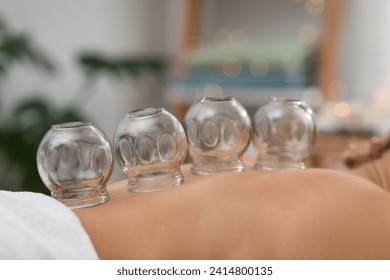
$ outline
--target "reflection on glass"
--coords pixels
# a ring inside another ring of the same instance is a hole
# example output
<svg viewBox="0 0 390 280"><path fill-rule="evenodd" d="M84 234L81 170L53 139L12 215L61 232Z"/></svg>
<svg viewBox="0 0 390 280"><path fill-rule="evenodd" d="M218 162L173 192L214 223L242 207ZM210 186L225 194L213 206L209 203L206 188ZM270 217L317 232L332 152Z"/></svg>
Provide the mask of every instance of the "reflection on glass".
<svg viewBox="0 0 390 280"><path fill-rule="evenodd" d="M253 142L258 154L255 167L268 170L283 169L302 169L306 168L307 161L313 150L316 141L317 131L313 112L305 102L298 100L275 98L271 98L257 110L254 119L254 125Z"/></svg>
<svg viewBox="0 0 390 280"><path fill-rule="evenodd" d="M37 162L38 170L43 182L50 190L52 196L71 208L79 208L97 205L107 201L110 198L106 188L106 184L111 174L113 167L113 158L111 145L107 136L100 130L92 124L88 122L72 122L53 125L43 138L37 152Z"/></svg>
<svg viewBox="0 0 390 280"><path fill-rule="evenodd" d="M128 177L128 187L130 191L137 192L146 192L159 190L180 185L184 179L180 167L185 158L187 150L187 144L184 129L174 116L162 108L147 108L127 113L123 119L119 123L114 136L114 147L116 158L121 167Z"/></svg>
<svg viewBox="0 0 390 280"><path fill-rule="evenodd" d="M242 105L233 98L227 97L208 98L204 97L190 107L185 117L184 124L187 136L189 147L189 153L192 159L192 172L196 174L202 174L204 175L221 172L239 172L245 169L242 159L243 155L247 149L250 142L251 128L251 122L246 110Z"/></svg>

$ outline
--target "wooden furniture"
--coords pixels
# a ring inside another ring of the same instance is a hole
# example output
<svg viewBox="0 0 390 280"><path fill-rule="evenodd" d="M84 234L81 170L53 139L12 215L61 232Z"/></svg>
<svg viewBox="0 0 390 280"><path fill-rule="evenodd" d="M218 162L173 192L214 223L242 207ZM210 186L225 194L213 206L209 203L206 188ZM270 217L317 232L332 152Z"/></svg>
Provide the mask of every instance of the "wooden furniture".
<svg viewBox="0 0 390 280"><path fill-rule="evenodd" d="M325 9L322 16L323 25L321 28L322 34L319 45L318 60L318 69L317 84L314 90L319 90L320 94L326 99L332 99L335 93L331 85L333 81L337 80L337 72L336 65L337 53L339 42L340 28L344 4L344 0L325 0ZM191 53L199 47L202 36L201 31L201 20L202 5L206 3L201 0L185 0L182 6L181 28L179 36L178 46L175 58L173 70L173 75L179 75L187 70L188 65L187 63ZM189 99L185 94L174 95L170 97L172 113L181 120L190 105L194 100ZM251 94L246 94L244 98L242 93L240 93L240 98L249 99L247 104L258 104L259 95ZM291 97L293 95L294 89L286 89L292 91ZM269 91L269 89L258 89L264 91ZM264 95L273 95L268 92ZM291 94L287 91L287 95Z"/></svg>
<svg viewBox="0 0 390 280"><path fill-rule="evenodd" d="M344 152L351 143L368 139L373 135L340 134L336 134L320 133L318 136L317 141L314 152L311 158L309 165L312 167L316 167L333 169L340 170L346 170L348 169L343 163L342 157Z"/></svg>
<svg viewBox="0 0 390 280"><path fill-rule="evenodd" d="M327 0L324 19L323 34L322 42L320 47L319 68L318 86L321 90L322 94L325 98L330 99L335 96L330 85L336 79L337 75L336 63L337 61L338 50L342 16L344 5L344 0Z"/></svg>
<svg viewBox="0 0 390 280"><path fill-rule="evenodd" d="M316 88L312 90L319 90L324 100L331 100L336 97L331 85L333 81L337 80L337 59L343 11L345 4L345 0L325 0L325 9L322 15L321 38L319 42L318 63L318 72ZM183 6L181 28L174 70L178 73L187 70L187 64L188 58L199 46L201 34L200 22L203 0L186 0ZM351 141L358 141L366 138L365 136L355 135L328 134L320 133L318 137L316 148L311 160L311 166L316 167L322 167L336 169L346 169L342 162L341 155ZM192 102L185 94L173 96L172 112L178 119L182 120ZM259 96L247 94L243 97L247 103L257 104L259 100ZM291 94L294 95L294 89L286 89L291 90ZM269 91L267 95L273 95Z"/></svg>

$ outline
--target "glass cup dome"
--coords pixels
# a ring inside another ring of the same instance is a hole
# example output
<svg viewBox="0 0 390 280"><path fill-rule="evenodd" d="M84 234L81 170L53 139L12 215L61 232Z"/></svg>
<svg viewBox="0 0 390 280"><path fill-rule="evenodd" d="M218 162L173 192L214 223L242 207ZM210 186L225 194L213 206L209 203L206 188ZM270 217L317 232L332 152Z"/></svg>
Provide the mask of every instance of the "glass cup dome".
<svg viewBox="0 0 390 280"><path fill-rule="evenodd" d="M111 175L113 167L113 157L111 144L107 136L100 130L90 122L71 122L53 125L42 139L37 151L37 165L40 176L45 185L49 188L52 196L71 208L81 208L96 205L105 202L109 199L109 195L107 191L106 184Z"/></svg>
<svg viewBox="0 0 390 280"><path fill-rule="evenodd" d="M250 143L251 135L251 120L245 108L233 98L229 97L204 97L191 106L185 116L184 123L188 141L189 149L189 153L192 159L192 165L191 169L193 173L205 175L222 172L239 172L244 170L245 168L242 158Z"/></svg>
<svg viewBox="0 0 390 280"><path fill-rule="evenodd" d="M116 158L121 167L128 177L128 186L130 191L137 192L146 192L159 190L180 185L184 179L180 167L186 157L187 149L187 145L185 133L183 127L173 115L162 108L147 108L127 113L117 126L114 137L114 147Z"/></svg>
<svg viewBox="0 0 390 280"><path fill-rule="evenodd" d="M306 168L308 159L314 148L317 135L317 129L314 114L310 107L303 101L299 100L276 98L271 98L256 111L254 118L253 143L257 151L257 158L255 167L268 170L283 169L302 169Z"/></svg>

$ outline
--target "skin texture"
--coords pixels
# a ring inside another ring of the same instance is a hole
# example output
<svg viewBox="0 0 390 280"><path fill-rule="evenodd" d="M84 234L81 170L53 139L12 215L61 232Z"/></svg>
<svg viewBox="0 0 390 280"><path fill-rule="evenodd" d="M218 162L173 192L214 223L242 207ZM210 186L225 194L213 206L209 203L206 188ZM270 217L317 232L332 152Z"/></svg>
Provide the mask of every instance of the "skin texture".
<svg viewBox="0 0 390 280"><path fill-rule="evenodd" d="M385 179L378 179L370 164L361 167L352 174L320 169L272 171L253 170L253 159L246 159L247 171L239 173L227 173L204 176L191 174L189 164L181 167L186 182L177 187L151 193L133 193L127 190L127 181L121 181L107 187L112 199L103 204L95 207L74 210L88 233L101 259L390 259L390 194L384 190L390 186L377 185ZM380 165L385 163L379 161L374 163Z"/></svg>

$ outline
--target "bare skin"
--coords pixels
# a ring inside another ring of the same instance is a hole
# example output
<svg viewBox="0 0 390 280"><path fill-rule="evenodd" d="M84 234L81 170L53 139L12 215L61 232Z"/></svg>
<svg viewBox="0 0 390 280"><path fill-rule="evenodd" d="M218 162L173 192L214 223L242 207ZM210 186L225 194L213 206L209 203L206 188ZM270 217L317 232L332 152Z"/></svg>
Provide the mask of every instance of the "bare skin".
<svg viewBox="0 0 390 280"><path fill-rule="evenodd" d="M101 206L75 210L90 236L101 259L390 259L390 195L378 183L369 166L362 167L354 175L330 170L314 169L295 171L278 171L268 172L252 169L253 162L249 159L247 171L240 173L228 173L206 176L195 175L191 174L189 165L183 165L182 170L186 181L178 187L151 193L133 193L127 190L126 181L121 181L107 187L112 198Z"/></svg>

